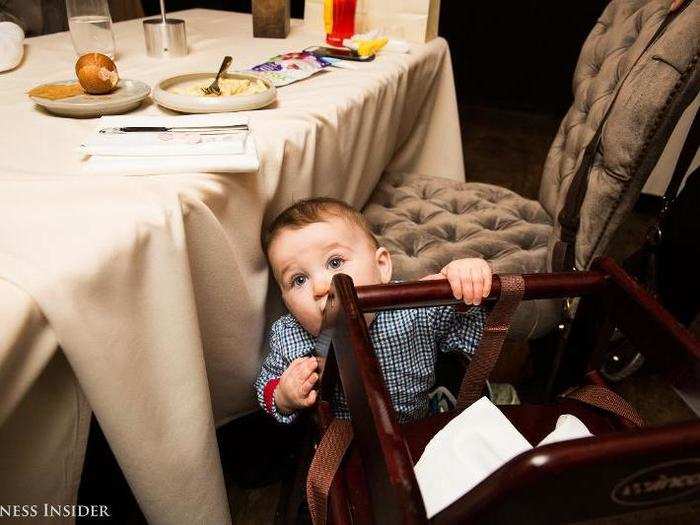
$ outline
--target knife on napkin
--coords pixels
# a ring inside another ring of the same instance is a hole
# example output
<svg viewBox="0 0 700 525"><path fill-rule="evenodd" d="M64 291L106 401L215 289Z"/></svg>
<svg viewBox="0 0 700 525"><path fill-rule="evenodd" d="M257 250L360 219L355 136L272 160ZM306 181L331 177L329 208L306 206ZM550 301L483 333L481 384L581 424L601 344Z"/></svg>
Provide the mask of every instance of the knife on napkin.
<svg viewBox="0 0 700 525"><path fill-rule="evenodd" d="M160 126L131 126L104 128L97 130L101 134L135 132L196 132L200 133L246 131L249 129L247 124L237 124L235 125L211 126L168 127Z"/></svg>

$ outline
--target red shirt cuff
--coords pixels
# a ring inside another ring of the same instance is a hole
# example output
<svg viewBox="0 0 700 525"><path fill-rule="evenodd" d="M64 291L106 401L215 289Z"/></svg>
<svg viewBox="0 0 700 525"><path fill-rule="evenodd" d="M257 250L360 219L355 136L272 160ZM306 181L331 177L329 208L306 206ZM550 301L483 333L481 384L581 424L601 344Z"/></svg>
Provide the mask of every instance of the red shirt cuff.
<svg viewBox="0 0 700 525"><path fill-rule="evenodd" d="M274 392L280 381L279 377L268 381L264 387L263 394L264 403L266 411L271 414L273 413L274 398L273 396Z"/></svg>

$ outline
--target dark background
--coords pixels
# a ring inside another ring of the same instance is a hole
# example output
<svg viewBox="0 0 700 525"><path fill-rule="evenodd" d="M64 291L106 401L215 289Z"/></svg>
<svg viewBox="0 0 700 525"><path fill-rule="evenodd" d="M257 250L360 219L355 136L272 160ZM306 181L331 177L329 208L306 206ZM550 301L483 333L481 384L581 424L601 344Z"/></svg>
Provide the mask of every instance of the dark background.
<svg viewBox="0 0 700 525"><path fill-rule="evenodd" d="M460 105L496 107L503 109L515 109L561 116L572 102L571 82L581 45L605 7L608 0L509 0L498 2L489 2L465 0L441 0L440 34L448 40L451 49L458 95ZM251 0L167 0L168 11L199 7L250 12ZM159 13L158 0L141 0L147 15ZM302 17L304 0L292 0L292 17Z"/></svg>
<svg viewBox="0 0 700 525"><path fill-rule="evenodd" d="M577 59L583 42L607 4L607 0L526 0L490 2L443 0L441 7L440 34L448 40L452 54L458 95L461 104L499 107L505 109L517 109L562 115L572 101L572 79Z"/></svg>

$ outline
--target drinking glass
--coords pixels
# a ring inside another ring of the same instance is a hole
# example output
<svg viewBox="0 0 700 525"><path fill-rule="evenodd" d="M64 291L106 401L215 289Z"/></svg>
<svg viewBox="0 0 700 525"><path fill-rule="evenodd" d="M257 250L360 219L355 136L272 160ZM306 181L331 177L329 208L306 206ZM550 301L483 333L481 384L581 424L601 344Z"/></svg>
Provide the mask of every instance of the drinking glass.
<svg viewBox="0 0 700 525"><path fill-rule="evenodd" d="M112 22L109 10L108 0L66 0L66 5L69 27L74 49L79 56L90 52L99 52L114 59L116 54L114 35L112 29Z"/></svg>
<svg viewBox="0 0 700 525"><path fill-rule="evenodd" d="M355 26L356 0L332 0L332 28L331 33L327 34L326 41L333 46L342 46L344 39L352 37L355 31Z"/></svg>

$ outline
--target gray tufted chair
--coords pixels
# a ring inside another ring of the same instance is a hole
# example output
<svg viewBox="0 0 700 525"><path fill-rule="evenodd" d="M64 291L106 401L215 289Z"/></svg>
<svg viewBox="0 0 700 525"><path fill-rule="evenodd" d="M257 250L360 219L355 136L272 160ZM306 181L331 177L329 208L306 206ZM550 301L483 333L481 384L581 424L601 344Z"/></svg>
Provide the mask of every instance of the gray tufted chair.
<svg viewBox="0 0 700 525"><path fill-rule="evenodd" d="M590 174L575 247L576 267L586 269L592 260L603 253L613 233L631 209L683 111L697 95L700 82L700 73L697 63L700 50L700 0L693 0L652 46L634 63L668 12L670 0L613 0L607 7L584 43L573 79L574 102L562 122L545 161L538 201L526 199L512 191L489 184L456 182L434 177L415 176L401 181L388 178L380 183L363 211L378 239L392 254L396 278L409 280L437 272L451 260L464 257L484 257L497 273L532 273L552 270L552 251L559 234L557 219L586 145L590 142L618 87L623 86L606 122ZM516 337L536 337L549 331L561 316L560 303L545 300L525 303L516 314L512 329Z"/></svg>

